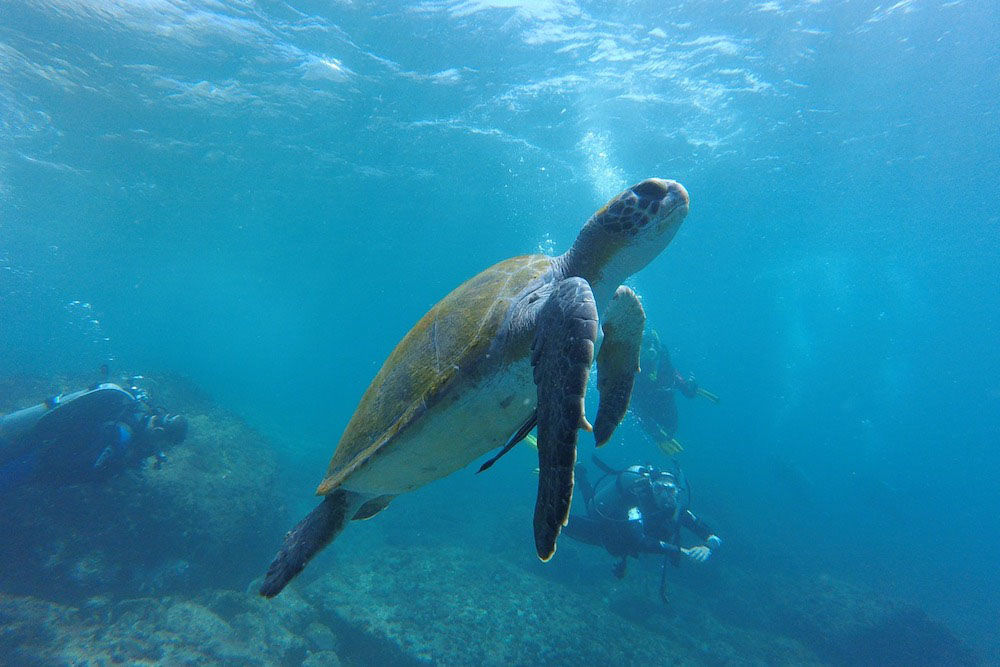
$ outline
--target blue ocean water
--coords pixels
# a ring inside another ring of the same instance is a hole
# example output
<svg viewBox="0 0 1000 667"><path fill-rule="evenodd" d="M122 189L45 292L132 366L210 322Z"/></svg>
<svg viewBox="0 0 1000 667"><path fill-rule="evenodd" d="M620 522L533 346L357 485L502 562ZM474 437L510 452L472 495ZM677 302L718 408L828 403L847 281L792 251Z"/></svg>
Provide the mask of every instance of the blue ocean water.
<svg viewBox="0 0 1000 667"><path fill-rule="evenodd" d="M184 375L279 445L281 490L294 515L305 513L337 439L369 381L400 337L448 290L498 260L531 251L563 253L589 215L623 187L650 176L678 179L691 193L691 212L670 248L630 281L681 370L694 374L723 401L681 404L682 463L695 488L695 502L728 539L717 559L753 578L773 572L835 575L916 603L989 662L1000 662L998 628L1000 369L1000 187L1000 4L970 0L865 0L625 2L482 0L416 2L147 0L7 0L0 16L0 378L86 373L98 367ZM450 539L474 546L499 530L531 556L532 453L525 447L479 478L466 470L396 501L409 509L377 518L396 540L424 540L416 517L448 514ZM602 454L614 464L665 460L629 418ZM581 460L588 460L594 445L582 437Z"/></svg>

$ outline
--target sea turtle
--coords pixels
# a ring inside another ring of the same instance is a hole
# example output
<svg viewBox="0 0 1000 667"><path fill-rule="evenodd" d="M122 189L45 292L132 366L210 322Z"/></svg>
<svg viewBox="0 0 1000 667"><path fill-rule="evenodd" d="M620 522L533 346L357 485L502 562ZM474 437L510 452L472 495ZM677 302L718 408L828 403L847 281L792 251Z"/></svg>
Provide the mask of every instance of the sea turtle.
<svg viewBox="0 0 1000 667"><path fill-rule="evenodd" d="M345 429L316 493L326 498L287 534L263 581L260 595L274 597L352 519L367 519L384 509L394 497L452 473L492 449L507 444L484 468L537 427L539 475L534 521L536 552L544 562L554 554L557 535L567 520L572 492L578 428L593 430L598 446L606 442L625 414L638 361L645 315L633 290L619 284L654 259L670 242L689 210L687 190L672 180L646 179L616 196L589 219L568 252L556 258L537 254L506 259L468 280L435 305L400 341L369 386ZM600 402L594 428L586 420L583 399L598 337L599 315L604 335L597 361Z"/></svg>

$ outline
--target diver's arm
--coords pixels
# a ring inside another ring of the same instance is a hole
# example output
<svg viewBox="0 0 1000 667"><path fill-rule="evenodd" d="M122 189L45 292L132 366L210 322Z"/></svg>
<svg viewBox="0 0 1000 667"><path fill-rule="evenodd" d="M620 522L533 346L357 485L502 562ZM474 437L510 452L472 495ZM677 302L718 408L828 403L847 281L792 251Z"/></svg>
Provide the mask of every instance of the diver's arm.
<svg viewBox="0 0 1000 667"><path fill-rule="evenodd" d="M675 554L680 552L680 548L676 545L655 538L647 534L642 514L638 507L634 507L629 510L626 528L631 544L640 552L658 554Z"/></svg>
<svg viewBox="0 0 1000 667"><path fill-rule="evenodd" d="M714 549L721 545L721 539L717 537L712 529L704 521L697 517L689 510L685 510L680 517L681 524L696 535L707 544L710 548Z"/></svg>
<svg viewBox="0 0 1000 667"><path fill-rule="evenodd" d="M692 375L687 378L683 377L679 371L674 370L674 386L686 397L690 399L695 397L698 392L698 384Z"/></svg>
<svg viewBox="0 0 1000 667"><path fill-rule="evenodd" d="M684 510L681 514L680 521L683 526L699 537L703 541L708 539L713 533L712 529L701 519L697 517L689 510Z"/></svg>

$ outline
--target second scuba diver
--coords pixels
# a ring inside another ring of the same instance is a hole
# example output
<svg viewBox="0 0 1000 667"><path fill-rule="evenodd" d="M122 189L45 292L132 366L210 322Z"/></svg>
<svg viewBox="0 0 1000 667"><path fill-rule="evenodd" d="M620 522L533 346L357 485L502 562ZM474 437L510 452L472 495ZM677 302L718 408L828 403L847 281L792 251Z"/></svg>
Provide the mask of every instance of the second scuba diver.
<svg viewBox="0 0 1000 667"><path fill-rule="evenodd" d="M624 577L629 556L637 558L640 553L663 554L664 558L660 595L666 600L666 567L668 562L677 567L683 558L696 562L705 562L722 541L705 522L695 516L687 506L689 498L682 498L680 471L668 472L649 466L634 465L622 471L615 471L595 457L595 462L605 473L592 487L582 464L576 466L576 482L582 494L586 510L586 515L573 514L564 530L569 537L585 543L601 546L618 559L612 569L617 578ZM681 527L686 528L702 540L703 544L687 548L681 546Z"/></svg>

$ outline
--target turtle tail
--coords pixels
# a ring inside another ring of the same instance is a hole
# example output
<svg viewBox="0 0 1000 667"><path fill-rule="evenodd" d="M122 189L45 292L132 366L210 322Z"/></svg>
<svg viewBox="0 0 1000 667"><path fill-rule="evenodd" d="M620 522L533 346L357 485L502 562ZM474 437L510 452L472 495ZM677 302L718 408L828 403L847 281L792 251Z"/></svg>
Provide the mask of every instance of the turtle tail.
<svg viewBox="0 0 1000 667"><path fill-rule="evenodd" d="M261 596L272 598L282 591L285 586L303 570L308 561L329 544L342 530L363 500L363 496L343 489L338 489L325 497L323 501L286 534L281 548L271 563L265 576L259 592Z"/></svg>

